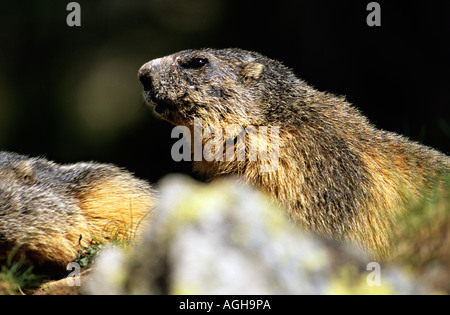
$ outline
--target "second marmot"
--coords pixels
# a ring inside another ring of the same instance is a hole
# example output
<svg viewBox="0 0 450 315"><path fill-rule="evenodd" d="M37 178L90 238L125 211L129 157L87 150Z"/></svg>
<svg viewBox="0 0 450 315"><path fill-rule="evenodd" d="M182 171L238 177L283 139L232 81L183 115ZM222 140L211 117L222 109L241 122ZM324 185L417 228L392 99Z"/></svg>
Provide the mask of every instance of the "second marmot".
<svg viewBox="0 0 450 315"><path fill-rule="evenodd" d="M156 113L173 124L187 126L195 134L195 118L201 119L202 127L217 126L225 130L231 125L278 128L278 168L271 172L260 172L261 161L248 159L231 161L225 158L226 150L219 152L218 157L212 161L203 159L194 163L194 168L211 177L232 174L237 174L246 181L270 193L288 212L293 221L309 229L335 238L354 241L373 253L383 256L389 246L389 238L396 217L404 212L412 200L421 198L422 194L447 175L450 169L450 157L393 133L377 129L357 110L342 97L316 90L300 79L289 69L280 63L256 53L237 49L202 49L183 51L151 61L143 65L139 71L139 78L143 85L145 99L154 106ZM258 133L247 133L247 143L258 143ZM237 142L235 136L224 135L223 143ZM211 139L211 133L202 139L204 147ZM250 153L247 145L244 152Z"/></svg>
<svg viewBox="0 0 450 315"><path fill-rule="evenodd" d="M91 240L102 241L109 239L130 240L140 227L142 218L151 211L154 205L155 193L147 182L137 178L127 171L113 165L90 162L67 165L60 165L41 158L31 158L11 152L0 152L0 263L13 258L21 259L36 266L47 268L56 267L55 271L64 270L69 262L75 258L81 237L81 244L86 247Z"/></svg>

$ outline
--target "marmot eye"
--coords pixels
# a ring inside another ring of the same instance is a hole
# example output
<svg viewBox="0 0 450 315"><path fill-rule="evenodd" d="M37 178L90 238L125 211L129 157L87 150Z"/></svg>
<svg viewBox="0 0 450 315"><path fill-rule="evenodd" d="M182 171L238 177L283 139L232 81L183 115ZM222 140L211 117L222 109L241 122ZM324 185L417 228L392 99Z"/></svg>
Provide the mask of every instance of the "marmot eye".
<svg viewBox="0 0 450 315"><path fill-rule="evenodd" d="M195 58L193 59L192 59L183 64L183 65L185 68L194 69L198 69L203 67L210 62L205 58Z"/></svg>

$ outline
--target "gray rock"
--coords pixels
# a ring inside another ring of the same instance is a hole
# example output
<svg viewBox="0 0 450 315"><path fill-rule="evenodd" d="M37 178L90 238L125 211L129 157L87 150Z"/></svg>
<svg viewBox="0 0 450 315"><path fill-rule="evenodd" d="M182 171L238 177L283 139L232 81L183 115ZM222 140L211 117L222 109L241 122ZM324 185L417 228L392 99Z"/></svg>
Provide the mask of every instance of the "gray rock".
<svg viewBox="0 0 450 315"><path fill-rule="evenodd" d="M393 293L408 294L425 292L402 272L396 269L376 263L369 265L370 260L356 248L302 231L289 222L283 212L267 196L251 187L238 183L233 179L218 180L210 184L202 184L183 176L170 175L159 183L160 197L159 203L139 244L131 252L115 248L103 251L84 290L91 294L336 294Z"/></svg>

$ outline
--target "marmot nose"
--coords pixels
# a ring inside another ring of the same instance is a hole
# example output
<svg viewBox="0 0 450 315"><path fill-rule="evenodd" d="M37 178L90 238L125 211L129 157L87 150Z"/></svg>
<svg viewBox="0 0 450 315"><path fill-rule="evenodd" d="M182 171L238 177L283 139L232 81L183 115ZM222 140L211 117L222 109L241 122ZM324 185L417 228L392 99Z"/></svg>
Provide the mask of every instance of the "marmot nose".
<svg viewBox="0 0 450 315"><path fill-rule="evenodd" d="M138 73L138 77L145 89L147 89L151 87L151 66L149 66L149 63L145 63L139 70Z"/></svg>
<svg viewBox="0 0 450 315"><path fill-rule="evenodd" d="M138 77L142 84L143 84L144 88L148 89L151 88L152 84L152 78L151 80L152 74L160 68L160 64L161 58L160 58L152 60L146 63L139 69L138 73Z"/></svg>

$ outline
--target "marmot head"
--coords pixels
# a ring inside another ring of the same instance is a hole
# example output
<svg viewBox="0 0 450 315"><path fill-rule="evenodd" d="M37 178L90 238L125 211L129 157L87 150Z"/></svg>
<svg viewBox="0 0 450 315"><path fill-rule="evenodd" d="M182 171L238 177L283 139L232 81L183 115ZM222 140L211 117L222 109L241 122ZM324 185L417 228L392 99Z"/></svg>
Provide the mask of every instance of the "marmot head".
<svg viewBox="0 0 450 315"><path fill-rule="evenodd" d="M194 117L201 118L209 124L237 124L243 126L267 123L266 114L272 112L284 103L289 102L286 98L293 89L292 82L296 87L301 81L294 76L293 72L278 62L267 58L259 54L238 49L202 49L200 50L186 50L164 57L152 60L145 64L140 68L138 76L144 87L144 96L147 102L153 105L156 112L163 118L175 124L188 125L192 124Z"/></svg>

